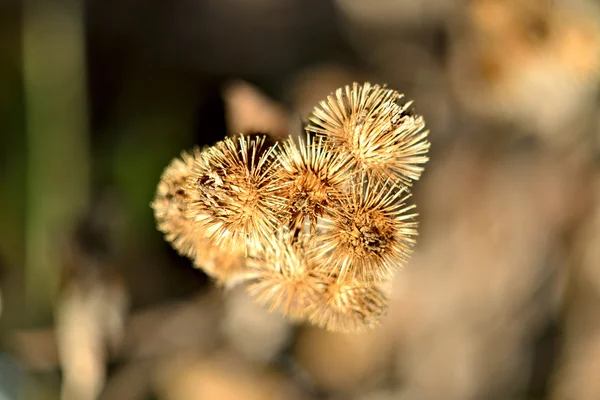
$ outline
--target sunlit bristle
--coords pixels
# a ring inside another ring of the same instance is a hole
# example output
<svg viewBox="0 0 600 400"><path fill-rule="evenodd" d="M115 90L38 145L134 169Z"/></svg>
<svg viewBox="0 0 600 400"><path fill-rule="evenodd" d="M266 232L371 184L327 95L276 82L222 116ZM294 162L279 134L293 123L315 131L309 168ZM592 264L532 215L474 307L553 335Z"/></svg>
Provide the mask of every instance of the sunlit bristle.
<svg viewBox="0 0 600 400"><path fill-rule="evenodd" d="M300 138L298 146L290 137L284 144L279 156L281 167L279 175L285 184L283 195L288 200L289 208L289 227L294 230L304 226L305 220L308 219L313 233L316 227L317 219L323 215L325 209L338 205L348 177L347 167L350 161L349 157L334 153L325 147L321 138L315 140L307 135L306 140Z"/></svg>
<svg viewBox="0 0 600 400"><path fill-rule="evenodd" d="M378 326L387 309L389 288L387 282L377 283L367 283L356 280L338 280L333 276L328 280L323 282L317 296L308 311L308 317L311 323L331 331L347 332L354 331L363 331Z"/></svg>
<svg viewBox="0 0 600 400"><path fill-rule="evenodd" d="M417 214L413 212L414 206L405 204L410 195L405 190L387 182L381 183L368 177L354 185L350 195L343 200L340 207L327 216L323 218L322 231L316 238L315 256L322 261L322 271L338 274L342 278L351 278L366 282L388 279L394 271L400 268L407 259L415 242L417 224L414 220Z"/></svg>
<svg viewBox="0 0 600 400"><path fill-rule="evenodd" d="M166 239L180 254L194 258L196 254L197 235L191 223L186 216L187 202L190 196L185 184L191 174L195 158L201 157L199 149L194 149L191 154L187 152L182 152L180 157L174 158L164 171L160 179L154 199L151 205L154 211L158 230L164 233Z"/></svg>
<svg viewBox="0 0 600 400"><path fill-rule="evenodd" d="M359 170L370 172L382 180L389 178L397 179L410 186L412 181L419 179L423 169L423 164L428 161L427 155L430 145L423 118L408 111L412 103L398 104L403 96L396 91L367 83L361 86L355 82L353 85L340 88L313 110L307 130L323 136L328 144L337 152L348 153Z"/></svg>
<svg viewBox="0 0 600 400"><path fill-rule="evenodd" d="M267 241L281 224L285 214L285 199L280 196L281 182L275 173L278 162L273 156L273 147L265 146L265 136L255 136L251 138L241 135L236 138L228 138L212 147L196 160L193 166L191 175L187 182L187 187L191 197L186 215L193 221L196 229L202 237L225 249L236 251L242 250L246 252L249 245L259 245Z"/></svg>

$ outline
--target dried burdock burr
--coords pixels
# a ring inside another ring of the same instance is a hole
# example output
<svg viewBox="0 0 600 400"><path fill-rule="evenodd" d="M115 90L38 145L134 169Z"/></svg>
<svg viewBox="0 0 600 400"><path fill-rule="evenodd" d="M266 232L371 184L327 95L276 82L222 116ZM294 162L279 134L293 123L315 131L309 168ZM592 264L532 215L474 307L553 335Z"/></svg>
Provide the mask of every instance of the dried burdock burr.
<svg viewBox="0 0 600 400"><path fill-rule="evenodd" d="M356 279L363 282L378 281L390 278L393 272L401 267L411 253L417 233L417 224L414 220L417 214L412 212L415 206L405 204L410 195L404 187L400 188L387 182L381 182L364 176L352 188L349 194L342 201L339 207L333 210L322 219L320 234L315 237L316 244L314 251L316 257L322 261L320 271L338 275L343 279Z"/></svg>
<svg viewBox="0 0 600 400"><path fill-rule="evenodd" d="M307 310L308 319L312 324L331 331L347 332L371 329L379 325L387 309L388 302L389 282L374 283L361 281L356 279L340 279L340 277L330 276L322 282L316 296L312 300Z"/></svg>
<svg viewBox="0 0 600 400"><path fill-rule="evenodd" d="M196 254L193 260L194 266L203 270L209 276L214 279L217 285L226 285L230 282L243 278L247 272L245 256L244 252L240 251L224 251L213 243L207 240L199 240L196 246Z"/></svg>
<svg viewBox="0 0 600 400"><path fill-rule="evenodd" d="M286 230L278 234L271 247L265 249L260 258L247 260L254 281L247 287L251 294L271 311L278 311L287 317L298 321L307 320L314 324L331 331L353 331L377 326L386 309L387 297L386 289L388 282L359 281L321 272L316 260L311 257L312 235L304 234L295 237L292 232Z"/></svg>
<svg viewBox="0 0 600 400"><path fill-rule="evenodd" d="M292 231L280 231L270 246L266 247L259 257L248 259L248 266L253 272L254 281L248 287L249 292L256 298L258 302L266 306L271 311L278 311L288 317L297 320L306 318L306 312L313 302L322 283L326 276L315 271L315 266L308 255L310 243L310 237L306 233L295 236Z"/></svg>
<svg viewBox="0 0 600 400"><path fill-rule="evenodd" d="M194 160L202 157L200 150L196 148L189 152L183 151L179 157L173 159L165 169L158 184L154 200L151 205L154 211L158 230L164 233L165 239L182 255L194 258L196 254L196 244L199 239L192 224L185 215L188 204L189 194L186 187L186 183L191 174Z"/></svg>
<svg viewBox="0 0 600 400"><path fill-rule="evenodd" d="M288 318L308 322L331 331L353 331L376 326L386 309L388 285L393 275L407 260L415 243L417 227L413 205L407 204L412 183L420 177L429 147L423 119L410 110L411 103L399 104L402 96L396 91L368 83L362 85L355 84L338 90L313 111L303 139L274 142L260 132L227 138L211 147L182 155L171 163L164 172L153 204L159 229L179 252L189 257L222 285L230 286L241 281L247 281L250 294L271 311L278 311Z"/></svg>
<svg viewBox="0 0 600 400"><path fill-rule="evenodd" d="M190 194L186 216L191 220L195 230L201 237L227 251L247 251L249 246L259 247L270 239L282 222L286 201L280 195L282 184L276 173L278 161L273 157L274 146L268 146L265 142L267 136L257 136L249 137L241 135L235 138L227 138L210 148L195 160L190 177L187 182L187 189Z"/></svg>
<svg viewBox="0 0 600 400"><path fill-rule="evenodd" d="M322 138L313 138L306 134L306 140L300 139L297 145L291 138L284 142L281 150L278 155L281 166L279 173L281 180L286 183L283 194L289 202L289 228L297 232L303 229L308 218L311 234L315 232L318 218L322 216L326 208L331 207L335 208L341 199L348 179L347 166L350 161L348 156L331 152L329 148L325 147Z"/></svg>
<svg viewBox="0 0 600 400"><path fill-rule="evenodd" d="M423 164L428 161L427 154L430 146L423 118L410 112L411 102L399 105L403 96L396 91L368 83L361 85L355 84L339 89L316 107L309 119L307 130L323 136L334 151L346 153L351 157L357 170L371 172L377 177L383 180L390 178L399 179L406 185L411 185L412 181L418 180L423 170Z"/></svg>

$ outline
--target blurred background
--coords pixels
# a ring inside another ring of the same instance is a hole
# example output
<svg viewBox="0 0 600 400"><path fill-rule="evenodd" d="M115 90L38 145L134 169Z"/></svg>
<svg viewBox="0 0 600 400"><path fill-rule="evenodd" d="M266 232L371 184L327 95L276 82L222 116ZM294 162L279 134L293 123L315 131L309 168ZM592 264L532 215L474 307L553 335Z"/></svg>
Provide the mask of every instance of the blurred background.
<svg viewBox="0 0 600 400"><path fill-rule="evenodd" d="M343 400L600 399L600 192L599 147L600 15L594 0L185 0L177 1L103 0L1 0L0 15L0 399L265 400L339 399ZM307 326L294 325L252 303L241 286L225 290L216 286L187 259L178 257L156 229L150 203L163 168L182 150L216 141L231 133L260 129L279 137L299 134L311 108L332 91L353 81L383 83L411 98L431 129L431 160L413 194L421 217L417 250L405 269L396 275L390 308L381 328L365 334L335 334Z"/></svg>

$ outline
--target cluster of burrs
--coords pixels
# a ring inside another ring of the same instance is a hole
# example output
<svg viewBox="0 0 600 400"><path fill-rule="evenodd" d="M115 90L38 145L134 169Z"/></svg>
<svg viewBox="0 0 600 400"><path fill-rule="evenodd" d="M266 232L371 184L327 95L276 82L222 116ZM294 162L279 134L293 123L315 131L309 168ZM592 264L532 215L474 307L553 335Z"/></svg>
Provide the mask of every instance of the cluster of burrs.
<svg viewBox="0 0 600 400"><path fill-rule="evenodd" d="M355 83L333 93L314 110L305 129L305 137L275 142L266 135L254 133L227 138L210 147L184 152L164 170L152 205L159 229L177 251L193 260L194 264L222 284L245 281L251 294L271 311L278 310L293 320L307 321L330 330L349 331L377 325L385 311L390 281L394 272L405 263L415 243L417 227L413 205L408 204L412 182L419 179L430 147L423 118L411 112L411 103L400 103L403 96L396 91L377 85Z"/></svg>

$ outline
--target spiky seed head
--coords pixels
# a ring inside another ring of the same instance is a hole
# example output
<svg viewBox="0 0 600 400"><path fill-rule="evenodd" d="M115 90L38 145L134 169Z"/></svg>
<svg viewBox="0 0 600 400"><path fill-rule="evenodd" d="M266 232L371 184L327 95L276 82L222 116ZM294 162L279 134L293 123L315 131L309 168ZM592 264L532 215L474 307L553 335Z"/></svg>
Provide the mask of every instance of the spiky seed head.
<svg viewBox="0 0 600 400"><path fill-rule="evenodd" d="M387 309L389 292L389 282L362 282L354 279L346 280L341 280L331 276L322 282L317 293L307 311L310 322L327 330L340 332L363 331L378 326Z"/></svg>
<svg viewBox="0 0 600 400"><path fill-rule="evenodd" d="M266 306L270 312L277 311L294 320L303 320L306 316L306 311L310 305L310 301L315 298L317 289L324 277L314 271L314 266L306 253L311 242L309 235L300 233L297 237L291 230L281 230L270 245L255 257L248 258L248 267L254 280L248 287L248 291L255 297L258 302Z"/></svg>
<svg viewBox="0 0 600 400"><path fill-rule="evenodd" d="M217 285L221 286L225 286L231 281L243 279L248 272L244 255L242 252L237 252L225 251L207 240L200 240L196 246L196 254L193 260L195 267L201 269L209 276L214 279Z"/></svg>
<svg viewBox="0 0 600 400"><path fill-rule="evenodd" d="M186 183L191 174L195 158L201 157L200 150L196 148L191 153L183 151L179 157L173 159L163 172L161 177L151 206L154 212L158 230L164 233L166 240L171 243L174 249L184 256L195 257L196 252L197 236L193 228L193 224L186 216L187 204L190 194L186 187Z"/></svg>
<svg viewBox="0 0 600 400"><path fill-rule="evenodd" d="M413 206L407 205L409 185L420 177L429 147L423 119L409 110L410 103L399 105L402 95L385 87L353 84L337 91L314 110L307 128L307 139L296 145L290 138L280 151L265 135L254 133L224 140L201 152L196 149L193 155L185 153L169 165L163 174L153 204L159 228L178 251L188 256L221 284L226 285L233 281L253 279L249 289L261 303L292 318L307 319L314 324L335 331L359 330L377 325L386 307L386 296L391 272L400 267L412 250L417 224L414 220ZM307 222L311 229L309 235L304 229Z"/></svg>
<svg viewBox="0 0 600 400"><path fill-rule="evenodd" d="M418 180L423 170L423 164L428 161L427 154L430 146L423 118L410 112L411 103L399 104L403 96L396 91L367 83L362 85L355 84L339 89L316 107L309 119L308 130L324 137L334 150L347 153L352 157L355 167L363 171L372 172L374 176L382 180L390 178L399 179L406 185L410 186L412 181Z"/></svg>
<svg viewBox="0 0 600 400"><path fill-rule="evenodd" d="M340 197L343 192L347 177L346 167L349 162L349 157L331 151L324 144L322 138L315 139L307 135L305 141L300 137L298 145L290 138L283 143L283 147L278 155L281 165L279 172L282 181L286 183L283 195L288 200L289 208L289 229L297 230L305 225L305 219L309 221L312 233L315 232L317 218L321 217L325 209L334 207L339 203Z"/></svg>
<svg viewBox="0 0 600 400"><path fill-rule="evenodd" d="M195 161L187 187L191 195L186 215L194 222L195 228L203 238L224 249L231 251L247 251L249 246L258 246L269 239L280 225L285 217L285 199L280 196L282 185L275 172L277 168L277 161L273 156L274 147L270 147L265 144L265 136L248 137L241 135L235 138L227 138L213 146Z"/></svg>
<svg viewBox="0 0 600 400"><path fill-rule="evenodd" d="M343 279L356 279L362 282L376 281L388 279L394 271L400 268L412 250L417 232L417 224L414 220L417 214L412 212L414 205L407 205L406 201L410 197L405 188L365 177L354 186L349 196L344 199L340 206L322 219L322 230L316 238L315 255L321 262L321 271L339 275Z"/></svg>

